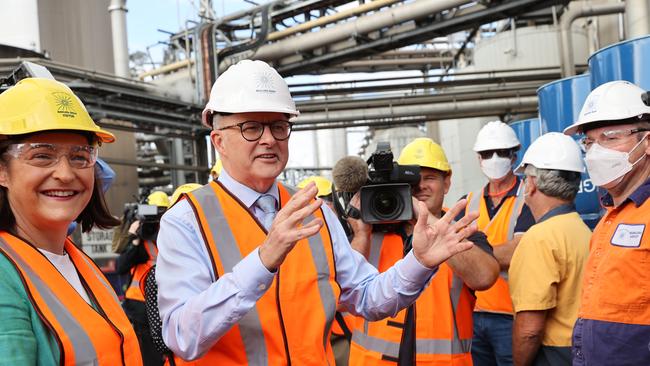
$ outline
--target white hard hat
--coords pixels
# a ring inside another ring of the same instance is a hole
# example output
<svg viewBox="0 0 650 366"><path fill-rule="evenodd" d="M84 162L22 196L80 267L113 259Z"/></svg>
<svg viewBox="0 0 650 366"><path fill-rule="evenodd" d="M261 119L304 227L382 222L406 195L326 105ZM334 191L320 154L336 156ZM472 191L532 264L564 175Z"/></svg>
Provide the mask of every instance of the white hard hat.
<svg viewBox="0 0 650 366"><path fill-rule="evenodd" d="M234 113L259 112L272 112L285 113L294 116L299 115L286 83L276 70L263 61L243 60L228 68L224 73L219 76L212 87L209 100L202 114L202 121L204 125L211 128L211 122L207 120L211 112Z"/></svg>
<svg viewBox="0 0 650 366"><path fill-rule="evenodd" d="M500 121L491 121L481 128L477 135L473 150L477 152L492 150L509 149L520 146L520 143L513 129L508 125Z"/></svg>
<svg viewBox="0 0 650 366"><path fill-rule="evenodd" d="M594 89L587 97L579 115L578 119L575 123L564 130L564 134L570 135L582 131L585 126L596 122L613 121L613 125L617 121L640 117L645 114L650 114L650 107L643 102L642 96L646 92L636 85L626 81L618 80L603 84Z"/></svg>
<svg viewBox="0 0 650 366"><path fill-rule="evenodd" d="M581 150L578 144L570 137L559 132L549 132L536 139L529 147L526 151L520 164L514 172L523 175L526 165L530 164L539 169L571 171L580 173L584 172L584 168Z"/></svg>

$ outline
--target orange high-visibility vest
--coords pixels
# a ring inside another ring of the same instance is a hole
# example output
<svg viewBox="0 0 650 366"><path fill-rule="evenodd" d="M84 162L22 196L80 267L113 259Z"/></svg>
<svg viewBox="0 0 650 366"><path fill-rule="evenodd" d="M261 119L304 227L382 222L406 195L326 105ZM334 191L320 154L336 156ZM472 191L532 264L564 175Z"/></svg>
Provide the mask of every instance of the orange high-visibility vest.
<svg viewBox="0 0 650 366"><path fill-rule="evenodd" d="M650 241L648 231L650 212L650 199L646 199L639 208L632 200L617 208L607 207L607 212L599 222L593 232L590 243L590 253L584 269L582 294L578 318L646 326L650 325Z"/></svg>
<svg viewBox="0 0 650 366"><path fill-rule="evenodd" d="M470 290L453 272L449 266L443 263L415 303L416 335L415 360L418 365L473 365L470 352L473 329L472 317L475 299ZM395 365L398 359L404 324L407 309L403 309L395 317L373 322L358 317L351 342L349 365ZM399 235L392 233L373 233L368 261L383 273L403 257L403 242Z"/></svg>
<svg viewBox="0 0 650 366"><path fill-rule="evenodd" d="M58 345L60 353L60 365L71 365L86 364L111 366L116 365L142 365L141 354L136 336L109 282L90 258L67 239L64 248L78 272L87 293L95 308L86 302L61 274L39 250L22 240L4 231L0 231L0 252L13 264L21 278L32 305Z"/></svg>
<svg viewBox="0 0 650 366"><path fill-rule="evenodd" d="M474 211L479 211L479 216L477 220L478 230L485 233L490 244L494 247L502 245L507 241L513 239L515 226L524 204L524 199L520 184L519 190L515 196L510 196L505 198L496 214L490 220L484 196L484 188L479 191L469 193L467 197L466 213ZM513 306L511 301L507 279L507 271L502 271L494 285L487 290L474 292L477 298L475 311L479 311L496 313L513 314Z"/></svg>
<svg viewBox="0 0 650 366"><path fill-rule="evenodd" d="M318 234L298 242L283 262L267 292L257 301L256 305L201 358L189 364L214 365L281 365L322 365L327 363L334 366L334 358L330 343L331 327L338 304L340 288L336 281L336 271L333 248L328 228L325 224ZM247 208L218 182L210 183L187 194L188 201L194 210L217 278L231 271L238 262L264 242L267 234L264 228ZM290 194L286 188L278 184L281 208L290 198ZM312 215L324 220L321 209ZM188 364L177 358L177 364ZM315 218L309 216L305 222Z"/></svg>
<svg viewBox="0 0 650 366"><path fill-rule="evenodd" d="M143 283L144 277L148 271L155 263L158 251L156 244L153 241L145 240L140 244L144 246L149 258L147 262L136 265L131 270L131 281L125 293L125 298L145 302L144 292L141 289L141 283Z"/></svg>

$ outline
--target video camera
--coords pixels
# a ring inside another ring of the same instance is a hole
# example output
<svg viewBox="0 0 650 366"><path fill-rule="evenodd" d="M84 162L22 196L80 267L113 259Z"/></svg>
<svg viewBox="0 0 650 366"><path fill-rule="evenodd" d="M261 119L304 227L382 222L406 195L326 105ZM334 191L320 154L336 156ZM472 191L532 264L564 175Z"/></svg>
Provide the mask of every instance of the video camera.
<svg viewBox="0 0 650 366"><path fill-rule="evenodd" d="M137 233L142 239L149 240L155 240L157 236L159 228L160 220L165 211L165 207L161 207L153 205L143 204L137 204L135 214L136 219L140 221L140 226L138 229Z"/></svg>
<svg viewBox="0 0 650 366"><path fill-rule="evenodd" d="M411 186L420 182L420 167L416 165L400 165L393 161L393 156L389 142L378 142L376 151L370 157L367 162L369 167L368 176L368 183L360 188L361 217L364 222L371 224L391 224L411 220L413 215Z"/></svg>

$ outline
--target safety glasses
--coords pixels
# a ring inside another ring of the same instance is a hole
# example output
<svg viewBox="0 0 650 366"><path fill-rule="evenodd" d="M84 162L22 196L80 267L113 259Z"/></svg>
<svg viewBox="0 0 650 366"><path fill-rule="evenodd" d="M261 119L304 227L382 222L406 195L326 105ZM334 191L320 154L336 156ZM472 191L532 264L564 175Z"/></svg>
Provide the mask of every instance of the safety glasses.
<svg viewBox="0 0 650 366"><path fill-rule="evenodd" d="M590 138L585 136L579 140L579 144L584 152L588 151L594 143L597 143L601 146L607 148L612 148L617 146L621 144L625 141L628 136L641 132L650 131L650 128L637 128L633 129L621 129L604 131L595 139Z"/></svg>
<svg viewBox="0 0 650 366"><path fill-rule="evenodd" d="M62 156L66 156L69 164L72 168L79 169L83 169L91 167L95 165L98 154L98 146L84 145L53 144L49 143L20 143L9 145L6 153L16 159L20 160L29 165L42 168L48 168L57 165Z"/></svg>

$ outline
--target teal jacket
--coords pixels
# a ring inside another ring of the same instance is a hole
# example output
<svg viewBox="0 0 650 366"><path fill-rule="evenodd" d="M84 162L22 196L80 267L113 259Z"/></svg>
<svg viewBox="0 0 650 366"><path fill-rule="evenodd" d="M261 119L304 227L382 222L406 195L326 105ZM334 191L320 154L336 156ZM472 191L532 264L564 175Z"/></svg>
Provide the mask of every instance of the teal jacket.
<svg viewBox="0 0 650 366"><path fill-rule="evenodd" d="M44 324L30 301L17 269L13 265L4 255L0 254L0 356L0 365L59 365L59 348L54 338Z"/></svg>

